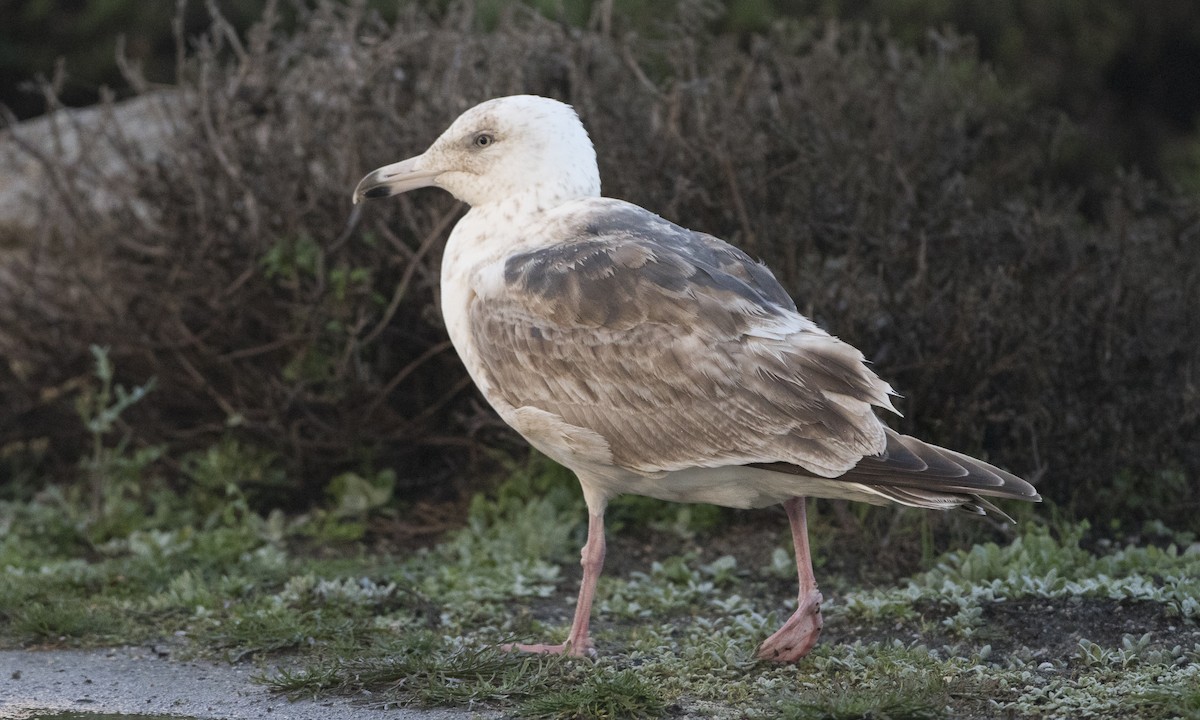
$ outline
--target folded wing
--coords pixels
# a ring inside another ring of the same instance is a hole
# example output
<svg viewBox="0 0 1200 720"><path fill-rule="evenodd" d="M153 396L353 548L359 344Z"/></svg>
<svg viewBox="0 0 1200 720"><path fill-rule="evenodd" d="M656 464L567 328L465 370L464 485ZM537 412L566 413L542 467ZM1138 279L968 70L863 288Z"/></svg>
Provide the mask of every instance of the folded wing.
<svg viewBox="0 0 1200 720"><path fill-rule="evenodd" d="M595 199L575 209L569 226L554 228L555 243L506 258L500 282L480 292L470 309L470 327L492 391L513 408L534 407L604 437L618 466L642 474L737 465L844 480L880 488L898 502L936 506L941 500L921 493L948 494L962 505L965 495L1012 495L1020 480L981 462L888 431L875 414L874 407L892 409L889 386L868 369L860 352L806 320L768 269L719 239L679 227L641 208L617 200Z"/></svg>

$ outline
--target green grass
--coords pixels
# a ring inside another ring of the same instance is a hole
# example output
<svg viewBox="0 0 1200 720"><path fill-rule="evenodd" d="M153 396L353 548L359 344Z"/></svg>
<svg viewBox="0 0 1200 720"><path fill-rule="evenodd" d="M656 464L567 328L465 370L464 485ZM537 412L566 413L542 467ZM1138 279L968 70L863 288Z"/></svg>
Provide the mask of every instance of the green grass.
<svg viewBox="0 0 1200 720"><path fill-rule="evenodd" d="M910 579L906 584L873 592L852 594L847 601L847 615L855 617L902 617L922 601L958 610L947 624L968 637L983 604L1022 598L1106 598L1112 600L1162 603L1169 613L1193 625L1200 621L1200 544L1181 552L1177 545L1116 548L1112 553L1094 554L1079 545L1088 528L1085 523L1068 528L1064 536L1055 539L1046 529L1035 525L1004 548L992 543L977 545L968 550L951 552L939 559L934 568Z"/></svg>
<svg viewBox="0 0 1200 720"><path fill-rule="evenodd" d="M581 683L573 687L549 689L546 693L532 696L521 705L519 711L522 716L552 720L570 720L592 718L656 718L663 715L666 707L653 686L632 669L620 671L585 674Z"/></svg>
<svg viewBox="0 0 1200 720"><path fill-rule="evenodd" d="M803 700L791 700L780 703L778 716L783 720L932 720L948 717L947 708L951 701L943 682L938 675L923 680L901 681L892 688L883 689L843 684L834 684Z"/></svg>
<svg viewBox="0 0 1200 720"><path fill-rule="evenodd" d="M984 543L936 556L922 573L866 590L839 576L826 577L826 639L795 667L757 662L753 650L789 611L791 561L785 526L778 524L774 551L754 562L704 551L712 535L710 513L635 502L622 510L630 533L674 541L684 552L601 577L592 630L601 653L597 660L535 657L499 652L500 642L562 638L570 618L585 515L573 478L543 459L518 468L492 497L475 499L462 528L431 548L395 557L369 552L359 538L383 507L342 514L343 499L331 498L333 510L292 517L252 513L234 488L225 506L210 501L203 513L178 498L117 492L107 499L109 516L138 519L126 531L93 535L89 494L68 489L0 503L0 646L77 647L139 642L168 643L180 654L280 666L259 681L287 696L358 696L367 691L377 702L483 707L532 718L655 718L683 712L720 718L911 718L1109 716L1198 718L1200 550L1190 537L1157 531L1161 546L1087 545L1088 527L1068 524L1053 531L1032 522L1008 545ZM1124 616L1146 625L1144 632L1109 628ZM1020 636L1020 625L1044 625L1044 639ZM817 516L812 533L829 536L834 530ZM204 462L221 467L224 459L207 455Z"/></svg>

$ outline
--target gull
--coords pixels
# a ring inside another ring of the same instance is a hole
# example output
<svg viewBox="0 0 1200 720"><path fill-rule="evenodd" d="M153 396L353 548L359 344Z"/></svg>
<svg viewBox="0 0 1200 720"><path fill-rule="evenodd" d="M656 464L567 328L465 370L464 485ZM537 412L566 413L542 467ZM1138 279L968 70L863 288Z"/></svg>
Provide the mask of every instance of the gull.
<svg viewBox="0 0 1200 720"><path fill-rule="evenodd" d="M572 626L562 644L517 644L506 648L537 653L595 654L588 628L594 594L605 556L604 513L610 499L625 492L667 500L750 509L782 503L790 522L799 582L797 609L779 630L762 642L756 654L767 661L794 662L808 653L820 637L822 598L813 575L806 521L807 496L1003 515L986 497L1040 501L1031 484L985 462L893 432L876 416L876 408L894 412L892 388L868 367L862 353L805 318L769 269L717 237L686 229L634 204L602 196L595 148L574 109L551 98L521 95L488 100L464 112L423 154L372 171L355 187L353 200L386 197L424 187L442 188L470 206L448 237L441 269L441 307L450 339L474 383L499 416L539 451L576 473L589 513L587 540L581 552L583 575Z"/></svg>

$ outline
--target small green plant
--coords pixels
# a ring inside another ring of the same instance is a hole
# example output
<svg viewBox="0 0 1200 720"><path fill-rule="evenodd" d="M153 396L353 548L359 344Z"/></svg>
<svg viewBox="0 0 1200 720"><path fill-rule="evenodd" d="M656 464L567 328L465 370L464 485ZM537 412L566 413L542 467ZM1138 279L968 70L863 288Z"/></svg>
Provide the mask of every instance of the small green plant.
<svg viewBox="0 0 1200 720"><path fill-rule="evenodd" d="M367 476L352 472L343 473L333 478L327 489L327 493L334 502L334 513L340 517L364 519L370 512L384 507L392 501L396 480L396 473L389 468Z"/></svg>
<svg viewBox="0 0 1200 720"><path fill-rule="evenodd" d="M90 437L90 452L80 463L89 483L90 516L87 523L95 529L101 529L106 525L119 524L128 508L125 501L128 495L136 496L141 493L140 482L145 472L163 453L162 446L131 447L129 432L122 432L114 444L110 444L112 435L120 429L121 415L151 392L155 384L154 378L130 390L114 382L115 370L107 349L93 344L90 348L94 361L95 385L86 387L77 399L76 410Z"/></svg>
<svg viewBox="0 0 1200 720"><path fill-rule="evenodd" d="M33 602L15 612L12 622L12 633L26 642L52 643L73 639L88 639L92 641L108 642L119 641L127 637L130 630L129 624L121 611L110 604L90 605L79 603L72 599L64 601Z"/></svg>
<svg viewBox="0 0 1200 720"><path fill-rule="evenodd" d="M186 496L183 500L189 513L195 514L203 525L235 527L257 510L277 505L291 489L288 485L288 479L275 454L227 436L206 449L190 452L181 460L181 471L187 482Z"/></svg>
<svg viewBox="0 0 1200 720"><path fill-rule="evenodd" d="M334 477L325 489L328 501L327 507L315 509L309 513L310 522L303 525L302 533L324 543L346 543L362 540L367 532L369 518L374 515L390 512L396 479L395 472L389 468L375 473L344 472Z"/></svg>
<svg viewBox="0 0 1200 720"><path fill-rule="evenodd" d="M785 720L934 720L947 716L944 707L939 707L934 699L945 699L945 690L941 687L932 687L924 683L900 682L893 689L885 690L875 687L860 688L834 685L835 690L823 693L819 699L782 702L779 709L779 717ZM938 686L942 684L931 680L931 685Z"/></svg>
<svg viewBox="0 0 1200 720"><path fill-rule="evenodd" d="M652 685L632 670L624 670L612 674L588 673L577 686L532 697L520 706L520 714L527 717L549 720L620 719L659 718L665 713L665 703Z"/></svg>
<svg viewBox="0 0 1200 720"><path fill-rule="evenodd" d="M300 233L294 237L287 238L281 237L268 250L260 261L266 277L290 288L295 288L301 279L315 277L319 272L323 263L323 257L320 245L307 233Z"/></svg>
<svg viewBox="0 0 1200 720"><path fill-rule="evenodd" d="M1184 720L1200 720L1200 686L1195 685L1186 689L1167 688L1163 689L1153 689L1133 698L1137 705L1157 713L1157 717L1168 718L1180 718Z"/></svg>

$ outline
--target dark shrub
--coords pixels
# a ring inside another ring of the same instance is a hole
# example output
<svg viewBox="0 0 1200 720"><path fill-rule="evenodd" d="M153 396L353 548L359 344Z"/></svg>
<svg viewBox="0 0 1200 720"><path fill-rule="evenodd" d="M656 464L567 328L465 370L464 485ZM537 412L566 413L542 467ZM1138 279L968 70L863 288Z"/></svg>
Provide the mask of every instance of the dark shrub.
<svg viewBox="0 0 1200 720"><path fill-rule="evenodd" d="M804 310L867 353L904 396L901 428L1039 479L1044 494L1087 513L1194 523L1200 455L1197 438L1198 207L1135 177L1114 178L1102 213L1083 215L1078 194L1057 185L1060 159L1080 148L1070 125L997 82L956 38L934 37L922 53L902 49L881 32L831 25L818 38L787 27L748 41L706 35L701 22L681 22L653 42L571 29L530 14L505 15L490 33L474 32L469 8L434 19L411 11L389 26L358 11L320 2L292 36L277 34L268 18L242 44L220 23L199 43L175 93L161 103L170 142L152 157L137 157L118 126L93 141L127 156L136 169L115 207L90 207L87 162L45 158L54 180L37 230L0 285L0 349L10 362L3 380L11 426L0 440L70 437L71 428L35 419L70 417L61 407L86 365L89 343L105 344L130 382L157 375L159 389L128 416L137 438L185 447L208 445L227 433L280 454L293 474L318 487L341 467L396 467L402 485L432 491L461 472L477 431L498 425L480 406L446 340L435 305L440 244L461 209L446 195L428 191L368 206L357 229L344 233L350 190L365 170L419 152L463 109L486 97L522 92L556 96L577 106L597 144L607 193L642 204L675 221L728 238L775 267Z"/></svg>

